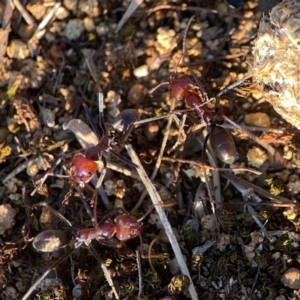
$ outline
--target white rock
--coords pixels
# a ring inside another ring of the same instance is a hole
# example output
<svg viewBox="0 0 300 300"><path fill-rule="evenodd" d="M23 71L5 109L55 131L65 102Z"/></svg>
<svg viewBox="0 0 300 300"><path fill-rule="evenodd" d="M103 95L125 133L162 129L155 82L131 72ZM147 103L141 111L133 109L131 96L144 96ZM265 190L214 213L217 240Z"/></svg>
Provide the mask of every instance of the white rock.
<svg viewBox="0 0 300 300"><path fill-rule="evenodd" d="M68 17L69 16L69 12L65 7L61 6L60 6L55 13L56 18L60 20L62 20Z"/></svg>
<svg viewBox="0 0 300 300"><path fill-rule="evenodd" d="M28 57L29 57L30 53L28 48L26 44L20 40L19 39L15 39L11 41L6 50L7 52L8 57L18 59L24 59Z"/></svg>
<svg viewBox="0 0 300 300"><path fill-rule="evenodd" d="M147 65L143 65L141 66L140 66L133 71L135 72L133 72L135 77L139 78L147 76L149 73L148 67Z"/></svg>
<svg viewBox="0 0 300 300"><path fill-rule="evenodd" d="M16 211L12 208L10 204L4 204L0 205L0 234L3 234L6 230L11 228L13 227L15 223L15 219Z"/></svg>
<svg viewBox="0 0 300 300"><path fill-rule="evenodd" d="M87 32L91 32L95 30L95 26L93 18L89 17L85 17L87 18L84 18L83 23L84 27Z"/></svg>
<svg viewBox="0 0 300 300"><path fill-rule="evenodd" d="M257 147L253 147L252 149L249 149L247 154L248 162L251 165L258 168L265 163L265 162L268 158L268 156L261 148Z"/></svg>
<svg viewBox="0 0 300 300"><path fill-rule="evenodd" d="M84 29L83 23L81 19L70 19L63 33L63 36L72 41L78 39L82 33Z"/></svg>

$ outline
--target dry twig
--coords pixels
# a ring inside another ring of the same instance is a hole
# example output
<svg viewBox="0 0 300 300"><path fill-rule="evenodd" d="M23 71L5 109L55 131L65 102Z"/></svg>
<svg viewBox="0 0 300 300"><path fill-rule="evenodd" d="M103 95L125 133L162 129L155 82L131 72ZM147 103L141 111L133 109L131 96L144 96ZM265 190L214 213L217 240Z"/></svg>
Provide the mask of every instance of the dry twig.
<svg viewBox="0 0 300 300"><path fill-rule="evenodd" d="M196 300L198 299L197 293L188 269L183 257L180 247L169 222L162 206L163 203L157 191L149 178L142 165L137 155L133 149L131 145L126 145L126 149L133 162L138 166L137 171L139 173L140 177L143 182L156 209L157 213L164 228L166 234L168 238L178 262L179 267L182 273L187 276L190 280L189 292L191 299Z"/></svg>

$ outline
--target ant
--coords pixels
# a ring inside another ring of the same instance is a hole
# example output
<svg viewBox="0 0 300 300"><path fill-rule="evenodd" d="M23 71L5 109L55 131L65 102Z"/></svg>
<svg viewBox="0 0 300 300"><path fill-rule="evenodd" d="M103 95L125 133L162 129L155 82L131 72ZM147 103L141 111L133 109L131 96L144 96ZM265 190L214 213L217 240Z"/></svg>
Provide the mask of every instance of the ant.
<svg viewBox="0 0 300 300"><path fill-rule="evenodd" d="M38 186L31 194L31 197L35 193L39 186L41 186L49 175L68 178L79 186L79 190L83 188L88 184L98 171L100 172L100 176L95 187L97 189L101 186L106 172L106 160L102 153L108 151L124 162L128 165L136 168L136 165L126 158L113 151L112 147L125 141L133 130L140 125L168 117L170 115L165 115L158 117L149 118L144 120L140 120L140 114L134 109L126 109L120 112L116 117L112 125L112 130L108 133L107 129L104 123L103 110L103 94L99 92L99 117L100 131L94 122L89 110L84 102L82 104L92 129L98 139L98 143L90 148L81 150L79 151L73 156L70 169L70 174L66 175L58 175L51 173L61 161L61 158L55 163L51 170L47 172L41 180ZM69 157L73 154L68 154L67 157Z"/></svg>
<svg viewBox="0 0 300 300"><path fill-rule="evenodd" d="M130 165L134 165L130 161L116 153L111 148L112 146L125 141L133 129L132 124L140 120L139 113L133 109L127 109L121 112L116 118L112 126L113 128L112 132L109 135L104 123L103 112L103 95L99 92L99 122L102 133L99 132L98 128L95 124L88 108L84 102L83 105L87 117L94 132L98 136L99 143L94 146L82 151L84 153L75 154L72 160L72 164L70 174L70 178L82 187L91 180L99 168L99 164L95 162L102 160L102 165L100 169L101 175L96 185L96 188L100 187L106 172L106 161L102 154L103 152L108 150L120 159Z"/></svg>
<svg viewBox="0 0 300 300"><path fill-rule="evenodd" d="M135 218L129 216L123 212L123 214L117 215L113 221L109 219L121 209L117 207L108 214L93 228L84 229L75 231L75 233L72 238L68 233L61 230L49 230L43 231L36 236L33 241L33 247L38 251L46 253L53 252L69 245L70 249L58 260L51 265L38 279L30 288L21 300L26 300L45 277L63 261L69 257L75 249L80 247L83 243L89 247L89 249L103 268L103 262L91 244L92 239L96 239L100 242L106 245L121 247L122 244L113 245L112 243L108 243L108 240L115 236L119 241L124 242L128 240L133 239L142 233L142 225L141 221L144 217L138 220ZM70 226L72 227L69 221L58 212L45 203L41 203L34 206L45 206ZM110 281L110 285L115 293L116 299L119 299L111 280Z"/></svg>
<svg viewBox="0 0 300 300"><path fill-rule="evenodd" d="M87 187L93 194L92 199L96 199L96 191L101 185L106 173L106 160L102 153L109 150L109 151L130 166L136 167L131 161L113 151L112 146L125 141L136 125L133 125L140 120L140 115L136 110L132 109L123 110L115 119L112 125L112 129L109 134L104 123L103 112L103 94L99 93L99 115L100 131L94 122L89 110L84 102L82 104L93 131L98 139L98 143L90 148L81 150L75 153L72 159L69 174L65 175L60 175L52 173L56 166L60 163L62 159L58 159L54 165L44 176L35 190L30 194L32 195L35 193L39 186L41 186L49 175L64 178L68 178L71 184L77 191L82 196L82 188ZM97 203L94 201L94 219L92 216L92 212L83 197L80 197L88 213L93 220L94 223L96 219L95 214ZM95 175L99 170L100 176L95 186L95 189L88 184ZM70 157L72 153L65 156Z"/></svg>
<svg viewBox="0 0 300 300"><path fill-rule="evenodd" d="M168 85L171 95L177 101L185 99L186 106L196 112L199 117L204 121L208 133L205 139L203 149L205 150L208 139L215 150L216 156L222 161L227 164L232 164L235 159L236 150L235 143L232 136L228 132L228 131L220 126L224 123L224 119L220 113L220 97L246 80L253 76L247 76L241 80L227 87L217 94L215 98L209 99L203 87L194 75L193 75L197 84L196 84L189 78L185 76L177 76L176 70L168 82L163 82L149 92L151 93L159 87L163 85ZM187 32L195 16L192 16L189 21L186 28L183 41L183 54L177 64L177 68L185 54L185 44ZM211 100L216 100L215 113L213 113L207 108L206 103L213 101Z"/></svg>

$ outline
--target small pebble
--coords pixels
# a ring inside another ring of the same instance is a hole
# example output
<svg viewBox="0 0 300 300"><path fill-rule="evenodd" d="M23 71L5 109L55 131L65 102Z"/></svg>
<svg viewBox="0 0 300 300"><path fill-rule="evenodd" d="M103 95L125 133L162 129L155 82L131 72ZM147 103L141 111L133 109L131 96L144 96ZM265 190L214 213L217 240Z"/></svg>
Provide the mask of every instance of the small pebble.
<svg viewBox="0 0 300 300"><path fill-rule="evenodd" d="M230 238L230 234L221 233L218 239L217 244L217 249L221 251L222 252L224 252L226 250L226 246L230 244L231 242Z"/></svg>
<svg viewBox="0 0 300 300"><path fill-rule="evenodd" d="M201 37L201 39L207 42L210 41L210 42L215 39L216 39L218 35L220 30L219 26L212 26L214 27L205 28L207 29L203 30Z"/></svg>
<svg viewBox="0 0 300 300"><path fill-rule="evenodd" d="M37 164L35 163L31 164L27 167L27 172L28 176L33 177L37 175L39 171L39 168Z"/></svg>
<svg viewBox="0 0 300 300"><path fill-rule="evenodd" d="M269 128L271 124L269 116L265 113L263 113L257 112L259 113L255 113L247 114L245 117L245 123L250 126L254 126L258 127Z"/></svg>
<svg viewBox="0 0 300 300"><path fill-rule="evenodd" d="M171 52L173 49L177 47L177 40L175 31L165 28L161 27L157 29L157 42L155 47L157 51L160 55L164 55Z"/></svg>
<svg viewBox="0 0 300 300"><path fill-rule="evenodd" d="M78 4L77 1L71 0L63 0L63 4L67 9L71 11L75 11L76 9Z"/></svg>
<svg viewBox="0 0 300 300"><path fill-rule="evenodd" d="M109 30L108 26L106 26L108 25L104 23L100 23L96 28L96 32L99 37L102 37L107 35Z"/></svg>
<svg viewBox="0 0 300 300"><path fill-rule="evenodd" d="M275 261L279 259L281 257L281 253L277 251L276 253L275 251L275 253L271 255L271 258L275 260Z"/></svg>
<svg viewBox="0 0 300 300"><path fill-rule="evenodd" d="M82 0L78 2L78 10L90 16L91 17L97 17L101 14L101 10L99 4L101 4L101 0L98 4L98 1L96 0Z"/></svg>
<svg viewBox="0 0 300 300"><path fill-rule="evenodd" d="M40 3L37 1L27 1L30 2L26 5L26 9L33 15L36 20L41 20L45 15L47 8L41 1Z"/></svg>
<svg viewBox="0 0 300 300"><path fill-rule="evenodd" d="M285 296L283 295L281 295L277 297L276 296L275 300L286 300Z"/></svg>
<svg viewBox="0 0 300 300"><path fill-rule="evenodd" d="M55 15L58 20L62 20L68 17L69 16L69 12L65 7L61 6L56 10Z"/></svg>
<svg viewBox="0 0 300 300"><path fill-rule="evenodd" d="M150 122L152 123L147 123L144 127L144 133L146 137L149 142L153 141L157 136L159 131L159 124L158 126L157 122Z"/></svg>
<svg viewBox="0 0 300 300"><path fill-rule="evenodd" d="M80 298L82 295L82 286L80 284L76 284L78 285L75 285L72 291L72 293L73 297L78 298Z"/></svg>
<svg viewBox="0 0 300 300"><path fill-rule="evenodd" d="M3 144L6 140L6 139L9 134L9 130L5 127L0 127L0 144Z"/></svg>
<svg viewBox="0 0 300 300"><path fill-rule="evenodd" d="M214 215L212 214L204 216L201 220L201 224L203 228L204 229L208 229L206 230L212 231L216 229L217 228L216 219Z"/></svg>
<svg viewBox="0 0 300 300"><path fill-rule="evenodd" d="M30 54L27 44L18 39L13 39L9 44L6 50L7 52L8 57L18 59L23 59L28 58Z"/></svg>
<svg viewBox="0 0 300 300"><path fill-rule="evenodd" d="M44 124L50 128L51 128L55 127L55 113L49 109L45 108L40 108L40 114L42 118Z"/></svg>
<svg viewBox="0 0 300 300"><path fill-rule="evenodd" d="M2 235L6 230L11 228L13 227L15 223L15 219L16 211L12 208L10 204L4 204L0 205L0 234Z"/></svg>
<svg viewBox="0 0 300 300"><path fill-rule="evenodd" d="M268 156L261 148L257 147L252 147L254 148L249 149L247 155L248 163L253 166L257 168L258 168L265 163L268 158Z"/></svg>
<svg viewBox="0 0 300 300"><path fill-rule="evenodd" d="M290 176L288 180L288 185L287 183L288 191L293 195L295 195L299 193L300 191L300 182L299 175L295 174L294 174Z"/></svg>
<svg viewBox="0 0 300 300"><path fill-rule="evenodd" d="M25 22L21 22L18 28L18 35L24 39L30 39L32 36L35 30L35 27L27 24Z"/></svg>
<svg viewBox="0 0 300 300"><path fill-rule="evenodd" d="M249 262L252 262L255 257L255 253L252 251L247 252L245 253L247 258Z"/></svg>
<svg viewBox="0 0 300 300"><path fill-rule="evenodd" d="M129 91L128 94L127 98L130 103L135 105L141 103L141 102L143 99L146 92L146 91L143 85L138 83L132 86Z"/></svg>
<svg viewBox="0 0 300 300"><path fill-rule="evenodd" d="M139 78L143 77L148 76L149 72L148 67L147 65L143 65L138 67L133 71L135 72L133 72L135 77L138 78Z"/></svg>
<svg viewBox="0 0 300 300"><path fill-rule="evenodd" d="M281 282L286 286L292 289L298 290L300 286L300 272L298 269L294 268L291 268L285 272L282 276L281 278Z"/></svg>
<svg viewBox="0 0 300 300"><path fill-rule="evenodd" d="M81 19L70 19L63 33L61 34L64 36L68 39L72 41L78 39L81 35L84 30L83 23Z"/></svg>
<svg viewBox="0 0 300 300"><path fill-rule="evenodd" d="M172 259L168 265L169 270L170 272L173 276L178 274L180 273L180 269L177 258L175 257L176 258ZM186 256L184 254L183 256L185 263L187 260Z"/></svg>
<svg viewBox="0 0 300 300"><path fill-rule="evenodd" d="M85 17L87 18L84 18L83 23L84 27L87 32L91 32L95 30L95 26L93 18L89 17Z"/></svg>

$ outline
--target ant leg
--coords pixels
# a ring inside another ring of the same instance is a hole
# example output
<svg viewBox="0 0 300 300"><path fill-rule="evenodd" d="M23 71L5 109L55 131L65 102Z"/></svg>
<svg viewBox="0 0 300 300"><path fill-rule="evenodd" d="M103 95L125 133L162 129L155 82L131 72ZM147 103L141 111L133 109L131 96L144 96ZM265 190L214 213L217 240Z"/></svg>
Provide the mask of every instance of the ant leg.
<svg viewBox="0 0 300 300"><path fill-rule="evenodd" d="M151 94L157 89L162 86L167 85L169 85L169 82L163 82L159 84L150 90L148 93Z"/></svg>
<svg viewBox="0 0 300 300"><path fill-rule="evenodd" d="M177 124L177 125L181 123L178 119L177 114L182 114L182 112L181 111L177 110L176 111L174 110L175 111L170 111L170 112L164 115L160 116L152 117L145 119L141 120L137 120L130 123L125 131L120 138L116 139L117 142L120 143L125 141L133 130L137 127L143 124L145 124L163 119L169 118L171 116L173 117ZM186 110L189 111L191 111L191 109ZM183 112L184 113L187 111L185 110Z"/></svg>
<svg viewBox="0 0 300 300"><path fill-rule="evenodd" d="M216 214L216 210L213 199L212 191L210 182L206 173L206 171L204 168L204 173L205 183L211 206L211 209L214 216L217 227L218 232L220 235L219 228L219 224L217 220ZM210 159L210 153L207 148L207 144L210 136L210 131L206 136L204 140L202 156L202 163L204 164L205 159L204 159L206 151L207 152L209 152L207 154L210 160L212 160L213 158ZM218 172L214 172L212 173L213 177L213 182L215 187L216 185L217 189L215 191L217 198L222 198L218 195L220 184L219 174ZM219 199L220 201L222 200L220 199Z"/></svg>
<svg viewBox="0 0 300 300"><path fill-rule="evenodd" d="M84 198L81 190L75 185L74 184L74 188L75 188L79 195L79 197L82 203L85 208L87 213L91 219L94 225L96 224L97 220L94 220L93 214L91 209L90 207Z"/></svg>
<svg viewBox="0 0 300 300"><path fill-rule="evenodd" d="M72 244L70 244L70 249L58 260L51 265L38 280L34 283L23 297L22 300L27 300L43 279L54 269L61 263L70 256L74 249L74 245Z"/></svg>
<svg viewBox="0 0 300 300"><path fill-rule="evenodd" d="M86 115L93 130L97 136L100 141L101 135L91 115L90 111L87 106L85 102L83 100L82 105L84 108Z"/></svg>
<svg viewBox="0 0 300 300"><path fill-rule="evenodd" d="M103 223L108 219L112 217L114 215L120 210L124 211L122 208L118 207L116 208L115 208L111 211L99 221L98 225Z"/></svg>
<svg viewBox="0 0 300 300"><path fill-rule="evenodd" d="M236 87L240 85L245 81L253 77L253 75L249 75L240 80L226 87L220 92L217 94L217 98L226 93L230 90L235 88Z"/></svg>
<svg viewBox="0 0 300 300"><path fill-rule="evenodd" d="M145 214L139 219L136 221L139 223L141 223L151 212L154 208L154 205L150 205L150 206L147 210Z"/></svg>
<svg viewBox="0 0 300 300"><path fill-rule="evenodd" d="M44 202L40 202L38 203L27 207L30 207L32 209L36 207L37 207L41 206L46 208L58 217L63 221L69 226L72 228L72 225L69 220L68 220L61 214L56 210L51 207L48 203Z"/></svg>
<svg viewBox="0 0 300 300"><path fill-rule="evenodd" d="M136 125L137 122L141 122L139 121L141 120L137 121L133 123L130 124L128 128L124 134L122 134L121 138L118 139L118 143L121 143L125 141L131 133L138 125Z"/></svg>
<svg viewBox="0 0 300 300"><path fill-rule="evenodd" d="M40 180L40 181L37 186L33 191L34 192L31 192L30 196L33 196L37 191L44 183L50 174L50 177L52 172L53 174L54 169L59 165L62 160L62 158L59 158L54 164L45 174Z"/></svg>
<svg viewBox="0 0 300 300"><path fill-rule="evenodd" d="M91 191L93 192L93 201L92 205L93 209L93 214L94 216L92 221L95 227L97 224L97 207L98 199L98 195L97 190L90 186L91 185L86 184L86 188L87 188Z"/></svg>
<svg viewBox="0 0 300 300"><path fill-rule="evenodd" d="M186 123L187 114L183 114L181 123L179 127L178 135L176 143L170 148L167 152L168 155L174 151L178 146L183 144L186 139L186 135L184 131L185 121Z"/></svg>
<svg viewBox="0 0 300 300"><path fill-rule="evenodd" d="M120 160L129 166L135 168L133 169L137 169L139 167L131 161L125 157L117 153L112 150L109 151L113 154Z"/></svg>
<svg viewBox="0 0 300 300"><path fill-rule="evenodd" d="M97 208L98 198L98 194L96 190L94 190L94 200L93 207L94 221L96 227L97 224Z"/></svg>
<svg viewBox="0 0 300 300"><path fill-rule="evenodd" d="M98 242L103 245L106 246L118 249L122 248L124 245L124 243L118 242L117 244L115 240L111 240L111 241L108 240L98 239Z"/></svg>
<svg viewBox="0 0 300 300"><path fill-rule="evenodd" d="M172 115L176 122L178 124L182 123L178 120L177 115L178 114L184 113L187 111L191 111L191 109L187 109L189 110L183 110L182 112L178 110L169 112L168 114L160 116L148 118L143 120L139 120L134 122L130 124L127 130L122 136L121 138L117 140L120 143L125 141L133 130L137 127L144 124L160 120L168 118Z"/></svg>
<svg viewBox="0 0 300 300"><path fill-rule="evenodd" d="M110 202L107 197L107 196L104 191L102 187L100 186L97 190L98 195L102 200L102 201L106 208L108 208L110 204ZM94 185L92 186L96 186L98 180L97 176L94 176L91 180L91 183Z"/></svg>
<svg viewBox="0 0 300 300"><path fill-rule="evenodd" d="M107 281L109 284L117 300L120 299L113 282L109 273L105 265L95 249L94 249L92 245L90 243L89 248L89 249L92 254L98 262L100 265Z"/></svg>
<svg viewBox="0 0 300 300"><path fill-rule="evenodd" d="M215 111L216 117L220 112L220 99L221 95L225 94L226 93L232 89L240 85L245 81L253 77L253 75L248 75L242 79L226 87L217 94L215 98L216 103L215 106ZM223 123L221 120L220 123Z"/></svg>

